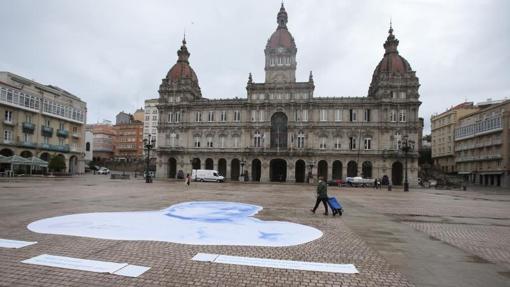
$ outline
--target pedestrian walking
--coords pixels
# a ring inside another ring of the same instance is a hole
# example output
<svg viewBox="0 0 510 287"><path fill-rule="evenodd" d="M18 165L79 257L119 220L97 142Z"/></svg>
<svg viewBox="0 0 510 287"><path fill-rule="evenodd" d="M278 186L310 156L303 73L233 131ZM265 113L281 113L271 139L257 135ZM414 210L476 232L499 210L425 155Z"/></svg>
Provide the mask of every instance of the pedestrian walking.
<svg viewBox="0 0 510 287"><path fill-rule="evenodd" d="M317 188L317 196L316 203L314 207L311 211L314 214L321 201L323 203L325 210L325 211L324 215L328 215L328 206L327 199L328 201L327 188L327 184L324 180L322 176L319 177L319 182Z"/></svg>
<svg viewBox="0 0 510 287"><path fill-rule="evenodd" d="M185 180L185 184L189 187L190 186L191 178L190 174L188 173Z"/></svg>

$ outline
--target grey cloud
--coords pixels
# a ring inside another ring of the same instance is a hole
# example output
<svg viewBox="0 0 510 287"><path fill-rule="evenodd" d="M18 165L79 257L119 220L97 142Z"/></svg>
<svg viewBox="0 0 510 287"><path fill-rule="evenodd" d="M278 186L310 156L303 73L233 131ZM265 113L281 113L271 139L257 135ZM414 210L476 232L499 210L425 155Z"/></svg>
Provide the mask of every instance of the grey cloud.
<svg viewBox="0 0 510 287"><path fill-rule="evenodd" d="M88 103L88 122L95 122L104 118L113 119L118 110L132 111L143 105L144 99L157 97L158 84L176 60L176 54L185 29L191 55L190 62L198 75L204 97L212 98L244 97L248 73L252 71L255 81L264 81L264 48L267 40L276 27L276 17L281 1L237 1L233 0L213 1L97 1L31 0L11 1L1 0L1 4L6 12L0 19L0 25L4 27L0 60L0 70L6 70L49 84L55 84L79 96ZM384 53L382 45L387 35L389 18L393 19L396 37L400 40L399 52L408 60L420 79L422 104L420 114L425 120L427 132L431 114L441 111L466 99L477 102L489 97L496 98L510 97L510 52L510 21L506 14L510 11L510 1L368 1L318 1L292 0L285 3L289 17L288 25L298 47L298 80L307 80L309 71L313 69L317 96L366 96L372 73Z"/></svg>

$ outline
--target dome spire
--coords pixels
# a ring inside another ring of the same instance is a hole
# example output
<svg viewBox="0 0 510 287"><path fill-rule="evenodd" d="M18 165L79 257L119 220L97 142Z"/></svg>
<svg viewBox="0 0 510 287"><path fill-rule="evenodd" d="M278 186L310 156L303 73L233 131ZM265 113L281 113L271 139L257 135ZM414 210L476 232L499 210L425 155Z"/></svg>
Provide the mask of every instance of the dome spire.
<svg viewBox="0 0 510 287"><path fill-rule="evenodd" d="M277 16L278 29L287 29L287 27L286 25L288 21L288 16L284 6L283 1L282 1L280 10Z"/></svg>
<svg viewBox="0 0 510 287"><path fill-rule="evenodd" d="M190 55L186 46L185 32L184 35L182 42L182 47L181 45L180 50L177 51L178 58L178 62L184 62L188 63L188 59Z"/></svg>
<svg viewBox="0 0 510 287"><path fill-rule="evenodd" d="M390 18L390 27L388 32L389 34L386 41L383 46L384 46L385 50L385 54L392 53L398 53L397 47L399 43L398 38L397 40L395 36L393 33L392 22Z"/></svg>

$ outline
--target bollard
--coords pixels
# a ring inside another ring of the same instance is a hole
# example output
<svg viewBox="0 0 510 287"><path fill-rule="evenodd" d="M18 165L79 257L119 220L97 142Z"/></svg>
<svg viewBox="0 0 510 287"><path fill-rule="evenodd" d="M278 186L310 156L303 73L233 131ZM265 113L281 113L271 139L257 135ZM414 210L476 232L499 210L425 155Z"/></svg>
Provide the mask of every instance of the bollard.
<svg viewBox="0 0 510 287"><path fill-rule="evenodd" d="M391 191L392 189L392 187L389 183L388 187L388 191Z"/></svg>

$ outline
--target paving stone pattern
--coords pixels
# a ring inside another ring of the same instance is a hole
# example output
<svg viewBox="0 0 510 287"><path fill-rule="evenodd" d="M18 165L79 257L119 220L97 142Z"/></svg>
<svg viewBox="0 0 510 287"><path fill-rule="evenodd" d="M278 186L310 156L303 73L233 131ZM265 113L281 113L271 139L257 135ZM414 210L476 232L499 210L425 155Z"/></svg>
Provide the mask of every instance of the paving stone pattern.
<svg viewBox="0 0 510 287"><path fill-rule="evenodd" d="M377 251L372 249L339 218L321 215L321 209L314 215L309 210L315 201L314 186L298 185L193 183L189 189L181 182L156 181L149 185L140 180L113 181L103 176L89 175L67 179L21 179L0 181L0 237L19 240L38 241L38 244L19 249L0 249L0 286L414 286L400 273L391 266ZM304 244L290 247L203 246L176 244L163 242L103 240L91 238L33 233L26 228L27 224L38 219L77 213L117 211L158 210L179 202L193 200L212 200L233 201L256 204L265 207L256 217L265 220L282 220L314 226L324 232L323 238ZM355 264L361 274L342 274L240 266L191 261L192 257L199 252L278 259ZM152 267L149 271L136 278L23 264L19 262L42 253L88 259L127 263ZM341 193L337 190L331 190L330 194Z"/></svg>
<svg viewBox="0 0 510 287"><path fill-rule="evenodd" d="M378 212L392 216L397 220L407 224L420 231L427 233L433 239L440 240L464 250L473 255L473 260L485 260L506 267L510 272L510 193L499 190L468 191L427 189L402 195L388 192L376 192L365 190L357 192L349 191L343 195L349 195L349 199Z"/></svg>

